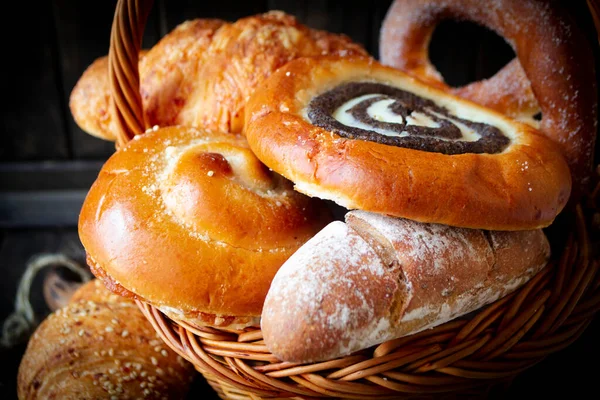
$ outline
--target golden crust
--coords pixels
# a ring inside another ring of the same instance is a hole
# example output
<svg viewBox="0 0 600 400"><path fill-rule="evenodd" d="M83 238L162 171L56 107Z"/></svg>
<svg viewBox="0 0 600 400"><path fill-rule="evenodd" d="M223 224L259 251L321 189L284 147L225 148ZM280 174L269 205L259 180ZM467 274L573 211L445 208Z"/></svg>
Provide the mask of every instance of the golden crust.
<svg viewBox="0 0 600 400"><path fill-rule="evenodd" d="M206 61L194 81L195 89L188 99L178 119L179 124L235 133L241 132L244 121L244 107L248 98L262 81L279 68L295 58L316 56L324 54L349 55L367 55L362 47L351 42L346 36L310 29L298 23L294 17L278 11L274 11L265 14L243 18L232 24L224 25L215 35L211 44L206 53Z"/></svg>
<svg viewBox="0 0 600 400"><path fill-rule="evenodd" d="M18 399L90 399L118 397L119 398L184 399L195 373L193 367L163 344L152 327L133 301L112 294L96 279L80 287L67 306L49 315L36 330L29 342L19 368L18 381Z"/></svg>
<svg viewBox="0 0 600 400"><path fill-rule="evenodd" d="M323 54L348 55L367 55L365 50L345 36L312 29L298 23L294 17L279 11L273 11L227 23L221 20L199 19L182 23L158 42L140 61L140 90L145 113L150 125L166 126L182 125L227 132L239 133L243 126L244 104L256 86L277 69L289 61L302 56L315 56ZM115 126L108 111L110 99L107 60L104 56L86 70L71 93L71 110L77 124L89 134L115 141Z"/></svg>
<svg viewBox="0 0 600 400"><path fill-rule="evenodd" d="M169 126L179 124L179 114L187 102L188 97L195 91L200 72L206 62L206 51L210 45L217 30L227 22L216 19L195 19L180 24L172 31L161 39L140 61L140 92L145 113L150 125Z"/></svg>
<svg viewBox="0 0 600 400"><path fill-rule="evenodd" d="M93 136L106 140L115 141L116 123L112 118L110 90L108 76L108 57L106 56L97 59L86 69L72 90L69 101L69 105L72 116L77 125L84 131Z"/></svg>
<svg viewBox="0 0 600 400"><path fill-rule="evenodd" d="M331 57L294 60L276 72L248 102L245 132L252 150L266 165L294 182L297 190L312 196L330 199L347 208L376 212L426 222L433 222L455 226L496 230L518 230L533 229L549 225L564 206L570 194L570 177L568 168L557 147L532 127L511 120L495 112L426 85L402 72L367 59L343 59ZM382 82L416 92L420 95L492 122L510 136L512 143L501 153L448 155L380 144L373 142L346 139L309 123L303 115L304 107L317 95L344 82L363 80Z"/></svg>
<svg viewBox="0 0 600 400"><path fill-rule="evenodd" d="M104 166L88 194L82 208L79 223L80 238L93 263L119 285L153 305L180 315L181 319L200 313L252 318L260 315L265 295L275 272L295 250L332 219L323 203L293 191L290 182L270 171L251 153L244 138L238 135L203 132L193 128L169 127L141 135L111 157Z"/></svg>
<svg viewBox="0 0 600 400"><path fill-rule="evenodd" d="M190 91L193 87L193 80L188 78L196 76L206 49L209 46L213 33L226 22L215 19L194 19L180 24L168 34L163 37L150 51L143 50L140 54L139 68L141 80L140 93L147 118L154 124L169 125L173 124ZM70 94L70 110L75 121L82 130L96 137L112 141L116 140L116 123L112 118L110 88L108 73L108 57L104 56L97 59L85 70Z"/></svg>

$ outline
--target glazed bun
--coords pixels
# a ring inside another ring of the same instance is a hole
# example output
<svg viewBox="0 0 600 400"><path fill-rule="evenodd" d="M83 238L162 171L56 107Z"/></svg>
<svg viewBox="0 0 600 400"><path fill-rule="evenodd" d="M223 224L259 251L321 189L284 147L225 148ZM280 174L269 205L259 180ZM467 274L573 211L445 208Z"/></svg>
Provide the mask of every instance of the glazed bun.
<svg viewBox="0 0 600 400"><path fill-rule="evenodd" d="M50 399L167 399L184 399L195 373L192 365L165 346L134 302L109 292L99 280L93 280L80 287L67 306L52 313L38 327L29 342L19 368L18 379L18 396L19 400Z"/></svg>
<svg viewBox="0 0 600 400"><path fill-rule="evenodd" d="M496 112L432 87L400 71L366 58L321 57L297 59L287 64L266 80L248 101L245 133L251 148L266 165L294 182L296 189L308 195L335 201L343 207L368 211L430 223L491 230L526 230L549 226L569 199L571 184L569 169L557 146L535 129Z"/></svg>
<svg viewBox="0 0 600 400"><path fill-rule="evenodd" d="M230 134L205 132L191 128L168 127L139 136L113 155L103 167L85 199L79 219L79 235L87 253L92 272L116 293L137 298L155 306L172 318L196 325L207 325L235 329L258 324L264 300L272 278L283 262L303 244L332 219L324 203L294 191L290 182L267 168L254 156L243 137Z"/></svg>

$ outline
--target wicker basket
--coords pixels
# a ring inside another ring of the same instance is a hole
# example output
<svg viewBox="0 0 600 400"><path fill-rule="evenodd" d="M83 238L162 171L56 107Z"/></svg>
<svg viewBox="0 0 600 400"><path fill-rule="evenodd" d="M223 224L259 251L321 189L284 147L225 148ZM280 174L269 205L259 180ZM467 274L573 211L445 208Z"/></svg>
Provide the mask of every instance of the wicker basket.
<svg viewBox="0 0 600 400"><path fill-rule="evenodd" d="M195 365L218 394L225 399L287 398L291 397L375 399L440 395L482 393L499 383L508 381L553 353L565 348L580 336L600 308L600 280L598 255L593 252L598 242L598 226L592 226L591 220L598 221L598 201L600 189L599 184L592 194L584 199L573 211L564 212L547 231L552 243L554 257L546 268L516 292L468 316L416 334L387 342L340 359L307 365L301 365L280 361L269 352L263 341L260 328L231 333L211 328L198 328L170 319L153 306L138 301L141 309L168 346ZM138 56L144 27L151 5L149 1L119 0L112 28L109 55L109 72L115 112L121 129L117 146L121 146L136 134L144 133L148 126L144 120L139 92Z"/></svg>

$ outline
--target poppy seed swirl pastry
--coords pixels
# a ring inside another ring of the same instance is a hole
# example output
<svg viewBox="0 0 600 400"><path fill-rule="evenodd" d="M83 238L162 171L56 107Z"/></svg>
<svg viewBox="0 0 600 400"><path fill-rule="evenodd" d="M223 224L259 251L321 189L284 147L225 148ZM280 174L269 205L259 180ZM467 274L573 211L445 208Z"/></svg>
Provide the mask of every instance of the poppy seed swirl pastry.
<svg viewBox="0 0 600 400"><path fill-rule="evenodd" d="M296 190L311 196L331 200L348 209L357 209L411 219L416 221L490 230L527 230L548 226L565 205L569 197L571 185L569 169L557 146L535 129L498 113L430 86L400 71L365 58L320 57L298 59L283 66L259 87L247 104L245 134L252 150L267 166L294 182Z"/></svg>
<svg viewBox="0 0 600 400"><path fill-rule="evenodd" d="M294 191L290 182L265 167L253 154L242 136L224 133L206 132L186 127L168 127L140 135L110 157L99 173L83 204L79 221L79 236L86 251L92 272L111 290L124 296L137 298L155 306L170 317L196 326L205 325L234 329L257 325L267 291L273 276L286 259L331 220L331 215L324 203Z"/></svg>

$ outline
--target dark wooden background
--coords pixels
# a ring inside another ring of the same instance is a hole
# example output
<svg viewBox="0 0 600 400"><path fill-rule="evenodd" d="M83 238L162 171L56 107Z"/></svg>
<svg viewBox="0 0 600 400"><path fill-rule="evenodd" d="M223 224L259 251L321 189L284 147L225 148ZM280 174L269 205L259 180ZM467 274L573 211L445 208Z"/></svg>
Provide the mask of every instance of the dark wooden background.
<svg viewBox="0 0 600 400"><path fill-rule="evenodd" d="M45 252L63 252L82 262L85 254L77 237L76 224L81 203L102 164L114 151L113 143L97 139L83 132L73 121L68 106L70 92L85 69L94 59L107 54L110 30L116 0L55 0L38 2L14 2L10 13L5 11L0 33L3 38L0 87L2 98L0 129L0 321L4 320L12 310L17 284L26 264L33 255ZM242 1L228 0L204 1L156 0L146 28L143 47L149 48L179 23L191 18L208 17L232 20L273 9L289 12L311 27L347 34L378 58L379 27L392 0L333 1L295 0ZM491 32L469 23L447 21L437 29L430 47L432 60L451 85L459 85L491 76L515 55L503 39ZM600 358L600 349L595 338L600 331L596 321L571 348L549 358L536 368L521 375L500 397L528 392L542 397L564 390L571 394L595 393L591 397L600 398L594 379L600 371L586 362ZM9 370L0 375L0 398L15 398L15 381L18 364L25 347L24 343L9 350L0 349L1 363ZM593 41L596 34L584 1L564 2L577 16ZM34 290L33 299L39 314L47 314L39 290ZM212 396L200 379L193 392L203 399ZM34 287L39 288L40 278Z"/></svg>

